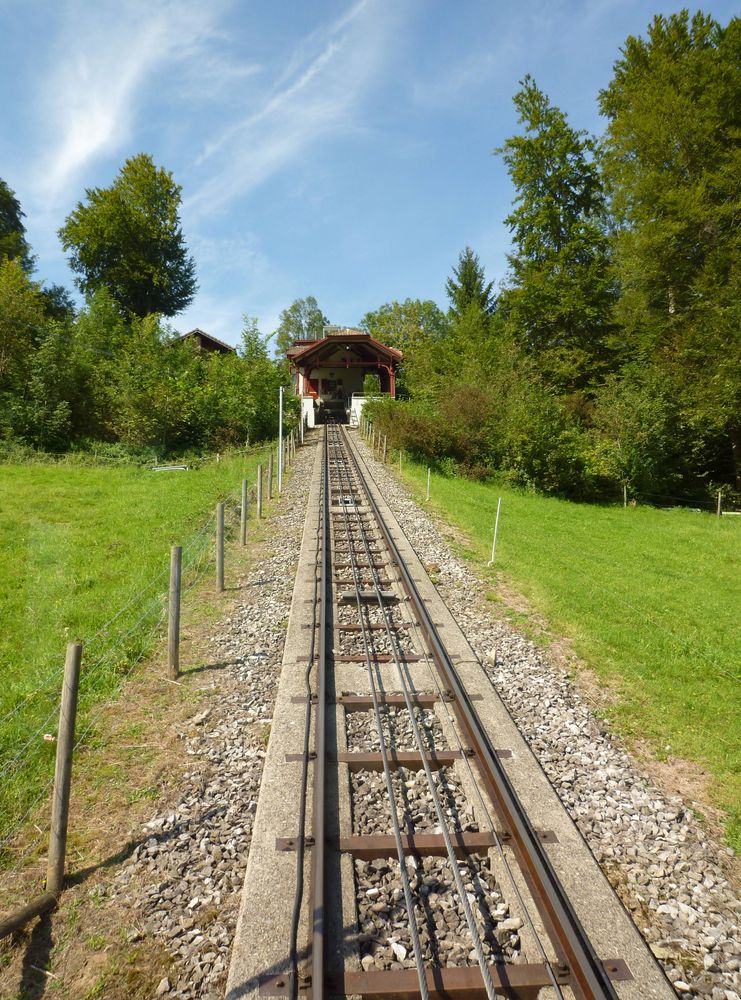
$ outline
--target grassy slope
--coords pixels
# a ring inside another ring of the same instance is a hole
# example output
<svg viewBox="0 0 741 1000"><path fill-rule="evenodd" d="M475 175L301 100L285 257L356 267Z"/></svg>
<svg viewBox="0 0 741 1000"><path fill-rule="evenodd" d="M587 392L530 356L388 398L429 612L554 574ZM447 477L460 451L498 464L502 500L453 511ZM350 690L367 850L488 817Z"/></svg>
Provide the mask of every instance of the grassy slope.
<svg viewBox="0 0 741 1000"><path fill-rule="evenodd" d="M259 458L253 455L228 458L196 470L156 473L133 467L100 468L54 465L0 465L0 720L12 709L20 709L12 718L0 723L0 759L9 778L0 797L0 830L46 781L55 746L38 740L38 728L55 732L59 688L66 641L80 637L84 642L82 705L84 709L111 691L129 662L142 654L162 606L161 596L167 589L170 544L184 544L184 564L209 554L211 524L196 538L193 533L205 526L216 501L230 494L237 496L242 476L251 479ZM93 639L94 634L138 593L142 594L119 619Z"/></svg>
<svg viewBox="0 0 741 1000"><path fill-rule="evenodd" d="M719 805L729 813L728 838L738 851L741 847L741 717L739 711L741 656L739 564L741 525L738 518L717 518L692 512L579 505L503 487L433 476L431 493L434 504L471 539L470 555L482 564L490 557L497 496L503 497L496 567L547 619L552 629L570 638L576 651L620 697L609 715L622 735L647 740L659 756L673 755L695 762L707 769L713 780L712 794ZM407 464L404 476L423 497L427 470Z"/></svg>

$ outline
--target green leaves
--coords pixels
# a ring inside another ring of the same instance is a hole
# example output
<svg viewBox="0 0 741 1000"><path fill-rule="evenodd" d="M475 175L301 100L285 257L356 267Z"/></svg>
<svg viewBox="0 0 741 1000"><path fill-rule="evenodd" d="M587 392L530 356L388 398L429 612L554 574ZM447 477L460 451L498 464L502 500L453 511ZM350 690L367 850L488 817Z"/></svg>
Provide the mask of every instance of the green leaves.
<svg viewBox="0 0 741 1000"><path fill-rule="evenodd" d="M155 166L150 156L141 154L126 161L112 187L86 190L87 204L80 202L58 233L64 249L69 252L70 265L78 274L77 285L85 293L105 287L124 315L144 316L150 313L172 316L183 310L191 301L196 291L195 264L187 252L179 220L181 187L175 183L170 172Z"/></svg>
<svg viewBox="0 0 741 1000"><path fill-rule="evenodd" d="M328 322L319 308L317 301L312 295L302 299L297 299L286 309L281 312L278 329L275 333L277 353L283 358L287 349L297 340L309 340L320 339L323 335L323 327Z"/></svg>
<svg viewBox="0 0 741 1000"><path fill-rule="evenodd" d="M505 221L513 234L514 252L508 257L511 270L509 284L500 297L500 306L512 330L538 362L545 379L564 390L582 387L597 375L605 361L615 289L610 270L610 251L605 222L605 205L600 176L594 158L594 141L570 127L564 114L550 103L530 77L526 77L514 99L525 134L511 137L496 152L504 157L515 189L514 208Z"/></svg>

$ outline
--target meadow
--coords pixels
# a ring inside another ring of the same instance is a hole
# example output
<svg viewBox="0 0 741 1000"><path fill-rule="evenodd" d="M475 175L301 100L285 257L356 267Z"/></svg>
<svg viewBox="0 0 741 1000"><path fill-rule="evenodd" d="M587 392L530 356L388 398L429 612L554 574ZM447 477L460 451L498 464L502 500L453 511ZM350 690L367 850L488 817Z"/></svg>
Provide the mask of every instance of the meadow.
<svg viewBox="0 0 741 1000"><path fill-rule="evenodd" d="M27 811L45 796L53 770L54 743L47 737L55 734L66 643L79 639L84 643L78 740L84 746L95 739L94 706L114 694L132 667L151 650L165 613L171 544L183 544L183 586L190 587L212 559L215 502L226 499L234 522L243 477L253 482L257 463L264 460L265 450L209 461L186 471L156 472L137 466L100 467L60 463L0 465L0 765L4 777L0 791L0 856L6 839Z"/></svg>
<svg viewBox="0 0 741 1000"><path fill-rule="evenodd" d="M546 620L549 634L567 637L576 653L613 695L603 713L627 741L647 743L659 759L681 758L695 763L708 773L711 800L729 816L726 830L729 844L741 850L741 630L739 626L741 517L718 517L686 510L577 504L493 483L486 484L432 474L430 506L466 534L463 554L477 563L493 582L490 597L495 600L497 579L525 596L535 612ZM427 468L405 461L402 475L424 505ZM497 500L501 495L502 507L495 565L489 568Z"/></svg>

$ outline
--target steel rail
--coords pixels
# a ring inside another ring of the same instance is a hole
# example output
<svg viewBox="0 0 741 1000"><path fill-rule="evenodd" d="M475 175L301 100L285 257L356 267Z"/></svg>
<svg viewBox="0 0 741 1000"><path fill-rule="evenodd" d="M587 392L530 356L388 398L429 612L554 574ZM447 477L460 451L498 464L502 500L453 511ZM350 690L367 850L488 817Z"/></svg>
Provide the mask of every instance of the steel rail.
<svg viewBox="0 0 741 1000"><path fill-rule="evenodd" d="M322 479L320 579L320 599L315 729L315 763L313 776L312 831L314 840L311 855L311 910L311 987L313 1000L325 1000L325 928L326 906L325 851L326 726L326 670L328 654L327 645L327 607L332 598L332 582L329 570L329 557L330 490L327 433L325 426L323 456Z"/></svg>
<svg viewBox="0 0 741 1000"><path fill-rule="evenodd" d="M482 780L495 807L512 835L512 846L520 868L527 881L559 958L573 978L571 985L576 996L588 1000L618 1000L618 996L532 826L506 772L498 760L482 722L442 642L426 606L371 492L367 489L367 501L399 573L412 608L436 665L447 687L453 694L455 712L462 731L472 747ZM365 479L353 450L348 447L348 453L360 483Z"/></svg>
<svg viewBox="0 0 741 1000"><path fill-rule="evenodd" d="M322 548L322 517L317 520L315 546L313 611L308 661L304 676L306 700L302 754L299 814L296 851L296 882L292 912L289 945L289 960L290 964L288 1000L297 1000L299 990L298 937L304 894L304 871L307 847L305 838L309 765L310 761L309 747L312 725L312 701L311 678L314 666L319 625L316 620L316 608L319 603L322 583L320 568L320 560ZM322 482L319 495L326 485Z"/></svg>
<svg viewBox="0 0 741 1000"><path fill-rule="evenodd" d="M362 635L374 714L379 740L384 774L389 802L393 835L400 867L400 873L408 916L417 973L422 1000L429 1000L429 992L416 919L416 908L412 894L396 804L392 777L385 745L379 704L369 648L367 629L362 629ZM363 623L362 607L355 555L355 548L350 530L346 505L342 503L345 526L345 534L356 587L356 600L361 628Z"/></svg>
<svg viewBox="0 0 741 1000"><path fill-rule="evenodd" d="M492 1000L497 1000L498 995L492 981L481 938L475 922L461 872L459 863L452 844L446 818L439 797L415 715L406 679L399 656L398 639L395 635L383 602L378 570L372 563L368 549L367 531L361 530L361 538L368 558L378 605L386 627L386 632L392 652L407 710L411 727L427 780L429 790L455 882L460 903L463 909L487 996ZM357 514L358 506L355 495L351 493L353 506ZM383 740L383 734L379 732L379 739ZM372 684L372 671L369 663Z"/></svg>

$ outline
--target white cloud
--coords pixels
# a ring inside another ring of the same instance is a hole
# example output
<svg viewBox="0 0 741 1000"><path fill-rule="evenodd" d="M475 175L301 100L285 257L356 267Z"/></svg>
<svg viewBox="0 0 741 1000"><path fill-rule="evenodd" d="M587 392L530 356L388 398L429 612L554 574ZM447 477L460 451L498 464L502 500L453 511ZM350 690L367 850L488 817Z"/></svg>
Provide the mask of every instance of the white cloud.
<svg viewBox="0 0 741 1000"><path fill-rule="evenodd" d="M208 216L238 196L249 192L323 138L338 131L349 133L359 128L358 117L363 100L385 64L400 15L390 4L360 0L338 20L321 30L313 31L295 46L279 69L272 87L243 118L206 143L197 164L205 176L199 189L185 204L194 216Z"/></svg>
<svg viewBox="0 0 741 1000"><path fill-rule="evenodd" d="M83 0L73 0L64 9L63 26L55 44L52 66L40 85L40 108L46 153L35 176L33 188L41 207L51 208L94 160L119 149L129 140L134 125L137 103L147 82L165 65L194 59L208 43L222 3L162 2L151 5L138 0L104 3L94 7Z"/></svg>

